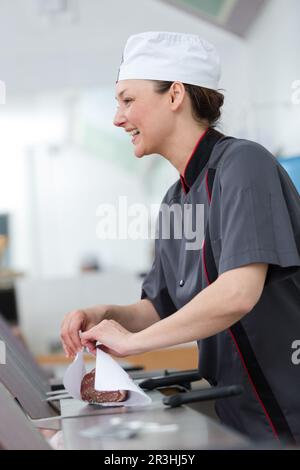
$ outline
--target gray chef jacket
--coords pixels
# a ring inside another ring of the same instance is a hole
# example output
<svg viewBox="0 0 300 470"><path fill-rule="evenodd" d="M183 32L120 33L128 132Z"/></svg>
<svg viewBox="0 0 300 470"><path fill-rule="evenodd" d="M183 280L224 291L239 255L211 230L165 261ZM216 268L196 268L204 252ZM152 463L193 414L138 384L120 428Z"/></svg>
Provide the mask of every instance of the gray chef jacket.
<svg viewBox="0 0 300 470"><path fill-rule="evenodd" d="M195 207L200 204L204 205L204 224L205 240L198 249L188 249L184 230L181 239L171 231L169 239L159 232L155 241L155 257L152 268L143 282L142 297L150 300L162 319L172 314L187 303L211 282L207 261L209 254L206 247L210 247L216 268L216 276L230 270L254 263L265 263L269 265L266 281L261 297L253 309L231 328L198 342L200 375L215 386L242 384L244 391L240 396L221 399L216 402L216 412L223 423L255 439L300 445L300 365L293 362L293 345L300 337L300 197L286 172L271 154L257 143L225 136L213 129L208 129L198 143L181 178L168 190L161 205L182 207L186 204ZM175 210L171 219L171 228L184 223ZM213 185L209 183L213 174Z"/></svg>

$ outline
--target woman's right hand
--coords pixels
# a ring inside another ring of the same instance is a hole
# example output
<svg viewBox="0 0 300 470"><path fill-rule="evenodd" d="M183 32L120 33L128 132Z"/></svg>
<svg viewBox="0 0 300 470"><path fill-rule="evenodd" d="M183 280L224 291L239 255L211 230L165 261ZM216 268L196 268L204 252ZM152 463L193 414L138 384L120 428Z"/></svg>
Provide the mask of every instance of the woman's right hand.
<svg viewBox="0 0 300 470"><path fill-rule="evenodd" d="M82 332L86 331L90 329L96 325L104 319L107 312L106 306L100 306L93 308L89 308L81 310L76 310L69 313L65 315L64 319L61 325L61 339L64 350L67 357L74 357L76 353L82 350L82 346L79 333L80 331Z"/></svg>

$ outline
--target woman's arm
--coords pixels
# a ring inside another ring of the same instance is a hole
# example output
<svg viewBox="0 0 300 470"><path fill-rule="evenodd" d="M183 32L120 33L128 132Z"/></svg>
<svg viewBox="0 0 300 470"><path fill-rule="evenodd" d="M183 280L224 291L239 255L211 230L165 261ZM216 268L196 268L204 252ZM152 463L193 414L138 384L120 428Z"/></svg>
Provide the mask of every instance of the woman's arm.
<svg viewBox="0 0 300 470"><path fill-rule="evenodd" d="M113 320L132 332L138 332L148 327L159 320L160 318L151 302L147 299L143 299L134 304L122 306L120 305L101 305L73 311L65 315L64 319L61 326L61 338L64 350L67 356L75 356L82 348L80 336L80 331L84 332L88 331L102 322L106 320Z"/></svg>
<svg viewBox="0 0 300 470"><path fill-rule="evenodd" d="M265 281L268 264L253 264L233 270L224 273L212 284L202 291L177 312L139 332L133 333L127 330L118 323L112 320L106 320L82 335L82 344L87 345L94 350L95 342L102 342L102 349L117 356L125 356L176 345L209 337L225 330L251 311L261 296Z"/></svg>
<svg viewBox="0 0 300 470"><path fill-rule="evenodd" d="M138 332L147 328L151 325L159 321L160 318L156 310L151 302L147 299L143 299L134 304L124 306L118 305L107 305L107 312L104 318L108 320L113 320L117 322L127 329L132 332Z"/></svg>

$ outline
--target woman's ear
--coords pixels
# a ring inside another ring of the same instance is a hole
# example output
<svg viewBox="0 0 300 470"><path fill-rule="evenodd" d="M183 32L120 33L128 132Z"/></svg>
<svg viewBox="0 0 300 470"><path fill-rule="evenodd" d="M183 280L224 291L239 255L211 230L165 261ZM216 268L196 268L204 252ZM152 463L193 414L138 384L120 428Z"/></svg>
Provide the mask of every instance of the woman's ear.
<svg viewBox="0 0 300 470"><path fill-rule="evenodd" d="M170 102L172 106L172 109L175 110L180 106L183 101L185 94L185 88L182 82L174 82L171 86L169 91L170 95Z"/></svg>

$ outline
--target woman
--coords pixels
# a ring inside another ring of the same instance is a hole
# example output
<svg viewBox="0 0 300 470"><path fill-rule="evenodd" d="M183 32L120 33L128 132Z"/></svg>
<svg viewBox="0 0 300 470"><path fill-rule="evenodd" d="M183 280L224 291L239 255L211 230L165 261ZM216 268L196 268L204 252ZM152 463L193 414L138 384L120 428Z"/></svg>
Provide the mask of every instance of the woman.
<svg viewBox="0 0 300 470"><path fill-rule="evenodd" d="M256 143L224 136L214 129L223 103L223 95L219 93L220 64L215 48L195 35L153 32L131 36L126 45L116 87L119 106L113 123L131 134L136 157L159 153L177 168L180 178L166 193L162 206L167 208L204 205L205 238L202 245L192 243L185 231L181 240L173 232L182 222L181 214L175 211L169 240L164 238L161 231L157 239L154 263L143 284L141 301L129 306L104 305L67 314L63 322L61 335L66 354L72 356L85 345L94 352L96 341L100 341L104 350L121 357L197 340L200 351L199 367L201 375L213 385L243 384L244 393L240 396L217 401L216 410L222 422L255 439L274 439L295 444L300 442L300 369L292 362L293 344L300 336L300 198L288 176L268 151ZM80 339L79 330L84 331Z"/></svg>

